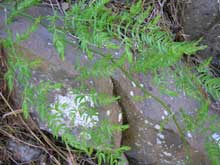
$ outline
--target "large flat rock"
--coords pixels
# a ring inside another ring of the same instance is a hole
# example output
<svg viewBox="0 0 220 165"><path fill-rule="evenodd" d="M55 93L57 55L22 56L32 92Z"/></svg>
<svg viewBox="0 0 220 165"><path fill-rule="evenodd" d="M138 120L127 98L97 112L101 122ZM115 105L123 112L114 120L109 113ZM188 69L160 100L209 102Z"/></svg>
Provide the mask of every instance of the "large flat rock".
<svg viewBox="0 0 220 165"><path fill-rule="evenodd" d="M48 100L50 104L50 114L56 114L56 103L61 105L57 107L61 112L62 118L59 124L64 124L72 130L72 134L80 140L83 136L82 131L84 128L94 130L99 127L101 127L101 122L106 120L113 124L121 124L121 110L117 102L108 105L96 107L89 93L74 93L73 90L79 88L82 84L78 81L75 80L80 73L74 69L75 64L86 65L88 62L88 58L77 48L71 45L66 44L65 55L65 59L63 62L60 58L52 43L53 40L52 35L44 26L40 25L39 26L36 31L30 35L28 39L20 43L16 46L23 54L25 58L32 61L35 60L40 60L41 64L33 69L32 70L32 76L30 81L33 86L37 85L42 81L49 81L53 83L63 83L62 89L49 91ZM107 77L102 79L93 79L85 80L84 83L87 86L88 90L95 89L97 93L100 93L110 97L113 97L113 85L111 79ZM21 34L25 32L30 26L32 22L24 17L17 17L9 26L9 27L15 37L16 33ZM104 135L95 135L99 138L103 139L102 142L108 142L112 143L114 147L119 147L121 142L121 132L116 132L113 137L101 138ZM32 116L38 123L41 129L51 131L47 126L47 122L43 122L39 117L35 107L31 107ZM28 11L33 17L41 15L45 16L49 14L50 9L37 7ZM17 83L14 89L14 96L15 102L19 107L21 104L22 84ZM97 113L90 115L89 114L80 112L80 105L86 103L92 108L97 110ZM4 25L4 19L0 19L0 37L4 38L6 35L6 28ZM79 102L74 100L81 94L86 95L86 97ZM93 138L92 140L88 134L88 139L92 144ZM72 114L76 117L71 118ZM49 112L49 109L45 110ZM61 130L60 134L62 134Z"/></svg>
<svg viewBox="0 0 220 165"><path fill-rule="evenodd" d="M145 165L150 164L184 164L187 156L182 140L175 124L171 118L167 124L165 124L164 130L160 133L160 124L170 115L168 111L161 106L162 105L150 97L146 99L137 101L135 97L144 95L135 83L127 79L121 72L112 77L117 95L121 96L120 104L123 108L125 123L129 123L130 128L123 133L122 144L132 146L131 151L125 152L131 164ZM170 96L160 93L156 85L152 83L152 76L148 75L135 75L136 80L140 81L141 85L153 94L163 100L172 110L182 128L184 128L180 113L180 107L188 114L193 114L199 106L197 102L191 98L187 97L184 92L177 91L171 73L167 73L170 78L168 83L169 89L177 92L179 96ZM203 146L205 137L196 133L184 132L188 143L190 147L189 152L195 165L204 164L209 164L205 155Z"/></svg>

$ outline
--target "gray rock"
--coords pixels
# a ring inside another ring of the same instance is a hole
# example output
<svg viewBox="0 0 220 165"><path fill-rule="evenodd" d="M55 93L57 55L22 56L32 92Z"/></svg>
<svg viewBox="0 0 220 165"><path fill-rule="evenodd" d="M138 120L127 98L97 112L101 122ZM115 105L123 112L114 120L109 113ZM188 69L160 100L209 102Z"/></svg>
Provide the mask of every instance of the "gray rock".
<svg viewBox="0 0 220 165"><path fill-rule="evenodd" d="M219 55L219 49L218 45L220 44L219 36L220 10L220 5L217 0L193 0L186 4L186 7L184 11L183 26L185 34L189 35L189 39L194 40L196 40L202 37L204 39L201 44L208 45L208 48L203 51L199 52L200 57L205 58L212 57L214 58L213 63L219 65L218 59Z"/></svg>
<svg viewBox="0 0 220 165"><path fill-rule="evenodd" d="M41 25L39 25L38 29L30 35L30 37L19 45L19 49L27 59L32 60L41 60L41 65L37 67L32 70L32 75L31 81L32 85L37 85L41 81L49 81L55 83L62 83L63 85L62 90L54 90L50 92L48 96L48 100L50 104L51 109L51 113L55 114L55 108L53 108L56 103L66 104L66 108L61 108L63 117L60 124L64 124L72 129L72 133L79 139L83 136L81 130L84 128L93 129L99 126L101 121L106 120L110 121L113 124L121 124L121 110L117 102L106 106L99 107L97 108L98 114L90 116L84 112L84 116L80 115L78 107L81 103L89 103L93 108L93 101L89 95L83 100L79 103L74 103L74 100L78 95L70 90L78 88L81 84L75 80L76 76L80 74L73 67L79 62L83 65L87 65L88 61L85 55L78 49L70 45L66 45L65 56L65 61L62 61L56 51L52 43L53 40L52 35L46 28ZM113 96L113 86L112 82L110 78L105 78L103 79L97 79L85 81L89 89L96 89L96 91L109 96ZM15 36L16 32L20 34L25 32L27 28L31 25L31 22L25 18L19 17L9 26ZM35 120L38 121L40 128L46 130L50 132L50 130L47 126L47 123L40 121L38 115L35 108L36 107L32 107L32 115ZM121 132L116 132L113 138L108 136L108 139L103 139L103 141L110 139L110 143L113 143L115 147L119 147L121 142ZM21 84L17 84L14 90L15 95L14 99L17 105L21 105L20 95L22 91ZM40 14L43 15L48 15L48 10L43 9L39 8L35 8L35 10L29 10L29 14L35 16ZM70 120L70 116L74 110L75 117L74 123ZM0 32L4 32L5 28L0 28ZM0 20L1 23L4 20ZM39 9L41 11L36 11ZM88 137L88 141L90 140Z"/></svg>
<svg viewBox="0 0 220 165"><path fill-rule="evenodd" d="M171 120L165 125L165 129L161 132L159 131L161 122L170 114L156 101L152 98L148 98L144 100L138 101L134 99L137 96L143 96L143 94L134 82L132 82L125 78L121 72L112 77L113 79L115 90L121 98L120 104L123 108L125 120L124 122L129 124L130 128L123 133L122 144L131 146L131 151L126 152L130 164L146 165L149 164L183 164L187 155L183 146L183 142L173 121ZM178 92L179 96L173 97L164 94L160 94L156 86L152 84L151 80L152 80L151 76L135 75L135 78L141 82L141 86L143 86L155 95L165 101L173 110L173 112L181 126L182 126L179 110L182 108L188 113L193 114L198 107L198 103L185 95L183 92ZM204 142L204 138L199 134L187 132L185 136L190 147L190 154L195 165L200 164L209 164L205 155L203 146ZM176 90L171 78L169 82L169 89L176 91ZM170 73L168 77L172 77Z"/></svg>
<svg viewBox="0 0 220 165"><path fill-rule="evenodd" d="M190 37L194 39L202 36L206 34L206 33L212 26L216 24L219 19L219 5L217 1L218 0L193 0L188 3L186 3L186 7L184 10L184 21L183 26L184 24L184 30L186 34L190 35Z"/></svg>
<svg viewBox="0 0 220 165"><path fill-rule="evenodd" d="M124 117L130 127L123 135L123 144L132 147L132 151L126 152L130 164L138 164L142 165L149 164L183 164L186 156L183 146L183 143L174 124L171 120L166 126L163 132L159 132L160 122L169 114L160 104L151 98L149 98L143 101L134 101L134 96L144 95L137 87L120 73L113 75L113 85L110 78L96 80L92 80L85 82L90 88L94 88L98 91L113 96L113 87L115 93L121 97L120 104L124 111ZM79 73L72 68L78 61L83 65L87 65L88 61L84 54L79 50L69 45L67 45L65 57L66 57L66 61L61 61L52 44L52 34L48 32L46 28L40 26L36 32L31 35L29 39L21 44L21 49L27 58L32 59L41 59L42 63L41 66L33 70L33 76L32 80L33 84L38 82L41 80L49 80L53 82L64 82L64 88L59 91L52 91L49 96L49 100L52 106L55 101L67 101L71 105L70 101L75 95L68 90L71 88L76 88L80 85L73 80ZM143 86L159 97L175 110L173 111L179 120L179 108L183 108L189 113L193 113L194 109L198 107L198 102L186 97L183 92L180 92L178 97L170 97L165 95L161 95L156 87L151 84L151 76L137 76L135 77L140 80ZM189 133L186 137L190 146L190 153L195 164L208 164L206 157L203 152L203 139L198 135L192 135ZM122 117L121 110L118 104L116 103L98 109L99 114L97 119L100 120L107 118L113 123L122 124ZM23 18L19 18L11 25L11 29L15 32L22 33L30 24L30 22ZM114 141L115 146L120 146L121 138L121 133L117 133L114 137ZM73 133L80 138L80 133L78 128L73 128ZM43 123L38 120L41 128L49 131L45 123ZM34 110L32 114L37 121L38 117ZM174 90L175 89L171 82L170 88ZM20 90L18 85L16 89L18 94ZM69 122L66 120L67 114L64 118L67 124ZM17 98L18 105L20 101L17 95ZM94 118L95 122L97 118Z"/></svg>
<svg viewBox="0 0 220 165"><path fill-rule="evenodd" d="M17 161L19 161L23 163L28 162L34 161L38 159L43 153L43 151L41 149L34 147L28 145L20 142L16 142L12 140L9 140L7 145L7 149L12 153L13 158ZM30 144L32 144L31 142Z"/></svg>
<svg viewBox="0 0 220 165"><path fill-rule="evenodd" d="M208 47L204 50L200 52L203 56L208 57L213 57L213 63L215 66L219 66L220 52L220 22L216 24L208 31L207 32L207 33L204 38L203 43L207 45Z"/></svg>

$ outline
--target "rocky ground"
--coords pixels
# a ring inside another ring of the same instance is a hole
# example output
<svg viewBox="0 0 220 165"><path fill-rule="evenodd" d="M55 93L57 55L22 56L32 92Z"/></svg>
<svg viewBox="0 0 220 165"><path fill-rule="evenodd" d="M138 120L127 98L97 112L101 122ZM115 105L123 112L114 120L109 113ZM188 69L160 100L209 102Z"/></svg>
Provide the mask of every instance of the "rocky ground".
<svg viewBox="0 0 220 165"><path fill-rule="evenodd" d="M129 163L134 165L163 164L184 164L185 154L183 143L173 122L170 121L165 127L164 131L160 133L160 122L164 120L170 114L153 99L149 99L145 101L136 101L132 98L144 94L137 88L137 84L129 80L119 71L114 76L99 80L91 80L87 82L91 87L95 87L99 91L112 95L116 95L121 97L120 101L101 110L97 121L107 117L112 123L123 124L129 124L130 128L122 133L114 134L114 146L120 146L121 144L133 147L125 155ZM28 163L33 162L37 164L39 163L52 164L62 162L76 164L96 164L96 160L89 158L85 155L77 154L74 150L67 148L57 140L53 139L44 123L39 122L35 113L31 114L33 119L27 121L22 118L21 111L15 108L19 101L19 87L15 88L16 93L8 93L3 76L7 68L5 61L6 52L2 49L0 53L0 135L0 164L18 164L22 162ZM77 55L83 52L69 45L67 46L66 55L66 61L60 60L53 46L51 46L52 40L52 35L45 27L40 26L37 31L33 33L29 39L20 45L23 52L30 59L40 58L43 62L42 66L32 71L34 76L32 79L33 83L46 79L58 82L64 82L65 86L63 91L56 91L50 94L51 105L57 99L63 100L69 106L73 106L67 101L74 97L67 89L79 86L72 79L78 72L69 69L71 65L75 65ZM189 40L204 38L202 42L209 47L203 51L199 52L198 57L202 59L209 57L213 57L213 65L217 68L219 67L220 33L220 3L216 0L193 0L184 3L184 10L182 20L178 21L180 29L181 35L184 39ZM176 115L178 116L178 109L184 107L188 113L192 113L198 106L197 102L187 97L184 92L179 91L178 97L167 96L159 94L158 89L151 84L151 75L135 75L136 79L140 80L142 86L151 91L154 95L158 96L167 102L169 106L173 108ZM205 154L203 145L204 137L199 134L188 132L185 136L190 147L189 149L193 164L197 165L210 164ZM31 23L22 17L12 23L11 28L14 32L21 33L26 30L22 27L28 27ZM50 13L51 7L33 7L28 11L32 16L46 15ZM0 10L0 38L4 37L3 16ZM176 90L172 83L172 74L168 74L170 75L169 89ZM83 64L87 64L87 59L82 56L80 60ZM79 117L78 125L87 125L82 121ZM72 131L78 136L80 136L77 128ZM15 110L15 114L11 112L11 108ZM122 52L115 52L116 55Z"/></svg>

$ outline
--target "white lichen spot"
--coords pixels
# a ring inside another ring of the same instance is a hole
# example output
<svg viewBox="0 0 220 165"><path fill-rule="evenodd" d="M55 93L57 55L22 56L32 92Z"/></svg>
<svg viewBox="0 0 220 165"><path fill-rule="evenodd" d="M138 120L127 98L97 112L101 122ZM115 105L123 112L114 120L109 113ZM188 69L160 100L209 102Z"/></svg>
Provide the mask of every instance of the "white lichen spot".
<svg viewBox="0 0 220 165"><path fill-rule="evenodd" d="M91 80L89 80L89 83L92 85L95 83Z"/></svg>
<svg viewBox="0 0 220 165"><path fill-rule="evenodd" d="M51 46L54 45L50 42L46 43L49 45L47 46Z"/></svg>
<svg viewBox="0 0 220 165"><path fill-rule="evenodd" d="M122 113L119 113L118 119L119 123L122 119Z"/></svg>
<svg viewBox="0 0 220 165"><path fill-rule="evenodd" d="M147 143L149 146L153 146L153 145L151 142L147 142Z"/></svg>
<svg viewBox="0 0 220 165"><path fill-rule="evenodd" d="M68 92L65 96L61 95L56 95L55 97L55 101L54 103L50 105L51 109L51 113L54 114L58 115L60 120L59 119L61 125L62 123L68 127L72 127L73 124L75 126L73 127L83 126L81 127L91 128L95 126L99 120L97 112L92 114L88 114L85 110L85 103L89 104L87 105L93 107L95 106L91 96L87 95L80 94L75 94L72 92Z"/></svg>
<svg viewBox="0 0 220 165"><path fill-rule="evenodd" d="M170 148L173 148L174 146L174 144L172 144L171 143Z"/></svg>
<svg viewBox="0 0 220 165"><path fill-rule="evenodd" d="M160 118L163 120L166 118L163 116Z"/></svg>
<svg viewBox="0 0 220 165"><path fill-rule="evenodd" d="M115 55L118 56L119 54L119 52L115 52Z"/></svg>
<svg viewBox="0 0 220 165"><path fill-rule="evenodd" d="M159 133L157 135L160 139L164 139L165 138L163 134Z"/></svg>
<svg viewBox="0 0 220 165"><path fill-rule="evenodd" d="M160 145L161 144L163 143L161 141L158 137L156 140L156 144Z"/></svg>
<svg viewBox="0 0 220 165"><path fill-rule="evenodd" d="M164 159L160 161L162 162L160 163L167 164L172 164L172 162Z"/></svg>
<svg viewBox="0 0 220 165"><path fill-rule="evenodd" d="M164 156L165 155L159 154L159 156L163 158Z"/></svg>
<svg viewBox="0 0 220 165"><path fill-rule="evenodd" d="M145 86L143 84L139 84L141 85L139 86L143 88Z"/></svg>
<svg viewBox="0 0 220 165"><path fill-rule="evenodd" d="M216 141L218 142L220 139L220 134L217 133L213 133L215 134L212 134L212 138Z"/></svg>
<svg viewBox="0 0 220 165"><path fill-rule="evenodd" d="M171 157L172 155L172 154L164 151L163 154L166 156Z"/></svg>
<svg viewBox="0 0 220 165"><path fill-rule="evenodd" d="M134 96L134 92L132 91L130 91L130 95L133 97Z"/></svg>
<svg viewBox="0 0 220 165"><path fill-rule="evenodd" d="M131 83L134 88L136 87L136 86L135 82L132 81Z"/></svg>
<svg viewBox="0 0 220 165"><path fill-rule="evenodd" d="M148 120L145 120L144 123L147 124L149 123Z"/></svg>
<svg viewBox="0 0 220 165"><path fill-rule="evenodd" d="M187 132L187 137L190 138L192 138L193 137L190 131Z"/></svg>
<svg viewBox="0 0 220 165"><path fill-rule="evenodd" d="M168 116L169 114L165 109L163 112L165 116Z"/></svg>
<svg viewBox="0 0 220 165"><path fill-rule="evenodd" d="M157 124L153 127L157 130L160 130L160 125Z"/></svg>
<svg viewBox="0 0 220 165"><path fill-rule="evenodd" d="M141 146L141 144L137 143L134 144L139 147Z"/></svg>
<svg viewBox="0 0 220 165"><path fill-rule="evenodd" d="M110 110L107 110L107 114L106 112L107 116L110 116L111 112Z"/></svg>

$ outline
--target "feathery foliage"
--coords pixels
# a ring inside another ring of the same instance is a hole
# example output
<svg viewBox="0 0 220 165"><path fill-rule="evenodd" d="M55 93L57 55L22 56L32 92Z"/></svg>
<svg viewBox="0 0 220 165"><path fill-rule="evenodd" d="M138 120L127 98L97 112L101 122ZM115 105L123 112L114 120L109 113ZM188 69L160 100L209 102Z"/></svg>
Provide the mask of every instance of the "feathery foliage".
<svg viewBox="0 0 220 165"><path fill-rule="evenodd" d="M201 132L210 131L213 133L219 130L215 116L208 117L209 99L205 98L201 89L202 89L218 101L220 94L219 79L212 76L209 66L209 61L203 63L199 66L195 68L188 68L183 66L181 60L184 55L191 55L206 47L198 45L200 41L194 42L175 42L171 33L159 27L160 19L159 15L149 19L148 18L153 9L150 5L148 9L143 9L141 0L133 4L130 9L119 13L112 12L106 5L110 0L102 0L92 1L87 4L83 0L73 4L69 10L63 16L55 11L53 16L46 17L50 22L48 29L53 35L53 43L62 60L65 60L65 46L73 41L84 51L91 62L87 65L83 66L75 66L81 73L77 79L82 83L90 78L110 77L117 70L125 71L121 68L126 68L128 74L137 73L151 73L155 81L163 93L171 96L176 97L177 93L167 88L167 71L172 71L177 89L185 92L187 96L194 98L201 104L201 108L196 111L196 116L192 116L181 110L181 112L185 125L180 132L197 130L205 123L212 121L216 121L207 128L200 130ZM16 47L20 42L28 38L29 35L36 30L42 18L38 17L34 22L30 28L23 34L17 34L15 39L8 30L8 38L2 42L8 51L8 71L5 76L10 91L13 90L15 82L21 86L22 90L22 95L24 116L28 117L29 112L32 108L37 110L42 120L47 122L48 126L55 137L61 136L62 140L67 144L91 155L96 149L96 155L99 164L118 164L122 161L121 154L130 148L125 146L115 149L112 144L112 139L114 132L124 130L127 126L114 125L105 120L100 123L96 129L82 128L82 133L80 138L73 136L69 127L62 122L62 110L66 105L58 102L51 107L46 99L49 92L57 88L61 88L62 84L56 84L49 82L40 82L37 86L33 86L30 81L32 76L31 69L40 62L30 62L22 55ZM79 104L80 115L86 113L92 116L97 115L97 109L116 101L120 98L118 97L110 97L91 89L90 93L83 88L73 89L73 94L76 95L74 102ZM29 7L38 2L37 0L22 0L10 13L8 20L8 24L19 14L24 15L23 12ZM218 164L219 146L212 146L208 138L207 149L208 153L211 157L213 164ZM85 100L90 97L95 106L89 106ZM154 97L166 109L166 103ZM63 27L57 24L57 20L63 20ZM113 54L112 51L117 52L123 50L124 54ZM72 113L71 118L73 124L76 114ZM172 113L168 120L172 119L176 115ZM104 48L108 53L100 52ZM171 67L175 68L174 72ZM196 73L191 72L196 70ZM146 90L145 93L149 94Z"/></svg>

